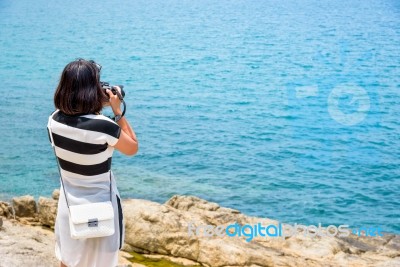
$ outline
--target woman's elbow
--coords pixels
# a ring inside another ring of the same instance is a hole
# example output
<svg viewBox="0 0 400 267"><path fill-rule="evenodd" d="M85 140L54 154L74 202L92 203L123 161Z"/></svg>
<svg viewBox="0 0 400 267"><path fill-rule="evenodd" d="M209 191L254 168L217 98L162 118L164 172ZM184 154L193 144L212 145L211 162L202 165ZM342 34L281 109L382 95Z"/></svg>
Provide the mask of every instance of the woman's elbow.
<svg viewBox="0 0 400 267"><path fill-rule="evenodd" d="M136 144L134 145L129 147L129 148L126 152L125 154L129 156L133 156L133 155L137 154L138 150L138 144Z"/></svg>
<svg viewBox="0 0 400 267"><path fill-rule="evenodd" d="M136 154L138 151L138 142L135 140L134 140L127 138L123 138L119 140L115 146L115 148L125 155L131 156Z"/></svg>

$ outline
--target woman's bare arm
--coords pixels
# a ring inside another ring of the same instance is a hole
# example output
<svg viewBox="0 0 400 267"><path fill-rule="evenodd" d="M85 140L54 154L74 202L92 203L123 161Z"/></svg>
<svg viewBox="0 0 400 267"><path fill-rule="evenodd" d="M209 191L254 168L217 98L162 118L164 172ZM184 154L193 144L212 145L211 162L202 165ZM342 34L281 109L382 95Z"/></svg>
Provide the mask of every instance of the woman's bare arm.
<svg viewBox="0 0 400 267"><path fill-rule="evenodd" d="M114 147L118 150L124 154L129 155L133 155L137 153L138 149L138 142L134 131L124 116L117 122L121 129L120 137L118 141ZM121 115L122 113L120 106L121 102L118 97L118 96L113 94L110 90L106 90L110 98L109 100L110 105L115 115Z"/></svg>

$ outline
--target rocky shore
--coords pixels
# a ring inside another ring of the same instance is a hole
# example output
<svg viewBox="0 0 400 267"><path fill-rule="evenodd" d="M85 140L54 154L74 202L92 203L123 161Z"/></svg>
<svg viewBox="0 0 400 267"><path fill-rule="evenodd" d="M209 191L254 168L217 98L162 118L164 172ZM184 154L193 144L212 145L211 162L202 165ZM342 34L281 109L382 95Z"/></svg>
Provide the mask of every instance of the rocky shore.
<svg viewBox="0 0 400 267"><path fill-rule="evenodd" d="M351 234L346 237L329 236L319 237L304 236L301 231L296 235L289 237L271 237L255 236L249 243L244 235L240 236L217 235L216 227L232 225L278 225L277 221L268 219L248 216L236 210L219 206L219 205L196 197L175 195L163 204L141 199L128 199L123 201L126 230L125 243L120 258L120 266L148 266L142 257L159 263L151 266L214 266L218 267L237 266L347 266L400 266L400 235L385 234L381 237L368 237ZM54 235L53 230L59 192L55 189L52 198L40 197L37 201L31 196L14 197L10 203L0 201L0 267L26 266L59 266L54 254Z"/></svg>

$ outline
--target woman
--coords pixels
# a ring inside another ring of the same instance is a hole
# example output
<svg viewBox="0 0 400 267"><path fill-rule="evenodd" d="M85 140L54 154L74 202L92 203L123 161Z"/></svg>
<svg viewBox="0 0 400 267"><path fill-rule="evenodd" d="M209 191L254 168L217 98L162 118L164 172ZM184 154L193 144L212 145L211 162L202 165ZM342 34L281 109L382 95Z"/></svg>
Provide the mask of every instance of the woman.
<svg viewBox="0 0 400 267"><path fill-rule="evenodd" d="M119 193L111 169L111 161L114 148L127 155L134 155L139 150L136 135L121 111L119 98L108 89L105 93L100 84L100 66L96 62L79 59L68 64L64 69L54 96L55 112L50 116L48 125L50 138L54 145L61 176L61 184L55 228L56 242L55 250L57 258L61 261L61 267L115 267L118 263L118 252L124 242L124 225ZM68 206L97 202L107 201L111 199L114 212L114 220L115 232L112 236L84 239L72 239L70 235ZM104 105L110 105L115 115L115 121L100 114Z"/></svg>

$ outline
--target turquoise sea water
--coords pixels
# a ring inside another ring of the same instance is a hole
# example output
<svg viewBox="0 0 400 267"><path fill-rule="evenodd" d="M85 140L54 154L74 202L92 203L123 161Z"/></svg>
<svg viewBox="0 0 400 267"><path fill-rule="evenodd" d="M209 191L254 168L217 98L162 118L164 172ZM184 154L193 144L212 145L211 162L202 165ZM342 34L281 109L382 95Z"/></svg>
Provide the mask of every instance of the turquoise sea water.
<svg viewBox="0 0 400 267"><path fill-rule="evenodd" d="M140 143L140 153L131 159L115 153L113 167L122 196L148 199L163 202L174 194L192 194L253 215L274 218L284 222L314 224L347 224L351 226L381 226L384 231L400 233L400 63L400 3L394 0L350 1L252 1L177 1L173 0L121 1L21 1L1 0L0 5L0 136L0 198L5 199L22 194L49 195L59 184L56 165L45 128L48 116L53 109L52 96L62 69L68 62L78 57L94 59L102 65L102 80L126 85L127 116L136 130Z"/></svg>

